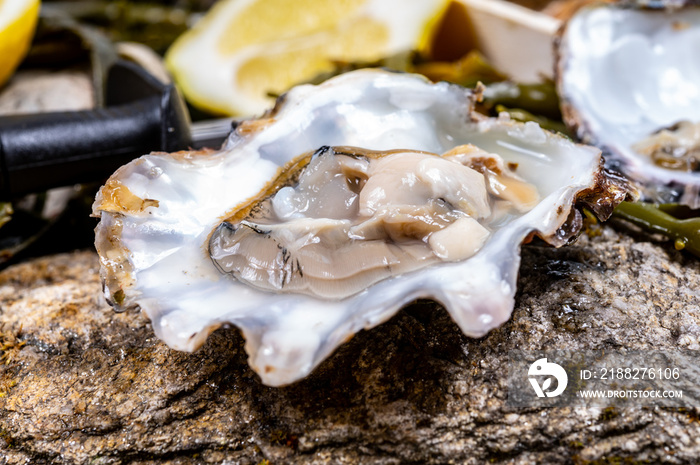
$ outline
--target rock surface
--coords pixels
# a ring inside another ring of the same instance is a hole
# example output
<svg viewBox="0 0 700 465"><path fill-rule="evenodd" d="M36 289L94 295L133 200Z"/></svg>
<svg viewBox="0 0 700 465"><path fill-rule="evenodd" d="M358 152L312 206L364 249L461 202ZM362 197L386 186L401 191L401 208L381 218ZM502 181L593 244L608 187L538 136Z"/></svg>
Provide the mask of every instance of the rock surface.
<svg viewBox="0 0 700 465"><path fill-rule="evenodd" d="M512 349L700 348L700 261L622 227L604 226L597 237L582 236L574 246L557 250L533 244L524 247L515 312L508 323L479 341L463 336L444 310L429 302L418 302L381 326L356 335L305 380L283 388L265 387L247 365L242 338L233 327L215 332L202 349L192 354L173 351L155 338L146 319L138 313L115 314L102 299L95 253L88 251L45 257L16 265L0 273L0 343L3 365L0 369L0 464L178 464L201 463L251 464L540 463L694 463L700 455L700 409L641 408L612 409L552 408L511 409L506 404L507 352Z"/></svg>

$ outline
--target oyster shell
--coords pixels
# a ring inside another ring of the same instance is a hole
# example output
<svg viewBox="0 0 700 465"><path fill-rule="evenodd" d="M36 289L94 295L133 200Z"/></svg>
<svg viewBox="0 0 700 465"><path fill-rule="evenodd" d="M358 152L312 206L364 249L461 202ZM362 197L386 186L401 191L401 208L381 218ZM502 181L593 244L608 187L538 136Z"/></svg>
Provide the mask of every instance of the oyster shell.
<svg viewBox="0 0 700 465"><path fill-rule="evenodd" d="M626 195L625 189L602 170L600 151L547 132L535 124L472 115L472 95L466 89L445 83L432 84L419 76L366 70L341 75L318 86L297 86L279 100L275 108L260 119L241 124L220 151L152 153L121 167L99 192L93 208L101 220L95 232L106 296L118 310L139 306L148 314L157 335L173 348L194 351L218 325L235 324L244 334L250 364L266 384L281 385L300 379L356 331L378 325L414 299L431 298L443 303L465 334L479 337L506 321L513 310L520 244L536 234L555 246L565 244L581 226L581 215L573 204L584 203L604 218ZM346 265L348 258L363 257L348 272L324 265L325 259ZM390 263L388 249L396 256L412 255L415 262L405 266ZM317 269L314 283L299 274ZM379 267L368 263L380 254ZM363 255L358 252L364 246L372 250Z"/></svg>
<svg viewBox="0 0 700 465"><path fill-rule="evenodd" d="M679 1L655 2L642 1L598 5L581 9L568 21L562 33L558 46L557 81L565 121L583 141L603 148L609 164L641 184L643 196L649 200L663 202L680 202L695 208L700 207L700 176L697 153L700 146L700 131L692 130L700 121L700 55L696 52L700 41L700 9L696 3Z"/></svg>

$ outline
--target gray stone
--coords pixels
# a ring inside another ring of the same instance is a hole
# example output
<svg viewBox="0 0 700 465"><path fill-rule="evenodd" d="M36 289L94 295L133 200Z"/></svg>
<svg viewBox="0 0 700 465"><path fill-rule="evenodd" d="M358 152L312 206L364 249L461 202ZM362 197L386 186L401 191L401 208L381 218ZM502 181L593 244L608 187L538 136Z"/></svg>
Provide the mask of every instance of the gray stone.
<svg viewBox="0 0 700 465"><path fill-rule="evenodd" d="M432 302L418 302L377 328L357 334L307 378L289 387L265 387L247 365L242 338L234 328L219 329L196 354L173 351L155 338L147 320L137 312L115 314L102 298L95 253L89 250L23 262L0 273L0 316L3 365L0 370L0 464L179 464L200 463L253 464L544 463L695 463L700 454L700 409L648 408L509 408L506 404L507 351L514 349L698 348L700 336L700 261L623 227L604 226L592 237L584 235L572 246L557 250L536 243L524 246L516 305L511 321L478 341L463 336L445 311Z"/></svg>

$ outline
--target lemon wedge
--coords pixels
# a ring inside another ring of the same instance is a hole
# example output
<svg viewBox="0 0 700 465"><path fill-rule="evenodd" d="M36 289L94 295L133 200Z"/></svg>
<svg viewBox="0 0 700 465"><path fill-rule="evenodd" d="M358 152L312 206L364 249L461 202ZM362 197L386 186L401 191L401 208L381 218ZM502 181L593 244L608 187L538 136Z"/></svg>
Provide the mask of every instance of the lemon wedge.
<svg viewBox="0 0 700 465"><path fill-rule="evenodd" d="M334 62L371 62L406 51L426 49L443 11L447 8L448 0L222 0L213 7L202 20L175 42L166 55L166 64L189 101L195 105L211 112L232 115L249 115L261 113L273 103L272 95L279 95L294 85L334 69Z"/></svg>
<svg viewBox="0 0 700 465"><path fill-rule="evenodd" d="M40 0L0 0L0 87L8 80L27 52L32 39L38 16Z"/></svg>

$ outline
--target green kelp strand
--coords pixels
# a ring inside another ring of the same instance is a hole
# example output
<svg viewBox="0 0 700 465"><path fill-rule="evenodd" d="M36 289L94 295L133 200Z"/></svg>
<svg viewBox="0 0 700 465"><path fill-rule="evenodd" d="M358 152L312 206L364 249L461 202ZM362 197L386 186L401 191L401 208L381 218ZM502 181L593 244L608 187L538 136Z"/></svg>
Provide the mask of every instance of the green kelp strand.
<svg viewBox="0 0 700 465"><path fill-rule="evenodd" d="M535 115L525 110L518 108L508 108L502 105L498 105L494 108L498 114L502 112L508 113L513 120L524 122L530 122L530 121L538 123L543 128L552 131L558 132L571 138L572 136L570 132L564 123L541 116Z"/></svg>
<svg viewBox="0 0 700 465"><path fill-rule="evenodd" d="M657 205L642 203L623 202L614 211L615 216L631 222L649 231L663 234L673 240L675 248L679 250L686 250L700 258L700 211L696 211L696 217L679 219L662 210L665 209L673 211L675 205Z"/></svg>
<svg viewBox="0 0 700 465"><path fill-rule="evenodd" d="M453 62L441 62L437 61L421 62L419 56L411 71L424 75L434 82L442 81L446 81L454 83L470 88L474 87L478 82L487 84L503 81L508 77L492 66L484 56L476 50L473 50L458 60Z"/></svg>
<svg viewBox="0 0 700 465"><path fill-rule="evenodd" d="M511 108L519 108L531 113L543 116L556 121L561 121L562 117L560 108L558 95L554 83L550 81L541 83L527 84L521 84L507 81L492 84L487 86L484 92L484 104L488 107L493 107L500 105Z"/></svg>
<svg viewBox="0 0 700 465"><path fill-rule="evenodd" d="M658 207L663 212L668 214L677 219L689 219L696 218L700 217L700 210L690 208L689 206L676 203L668 203L666 204L659 204Z"/></svg>

